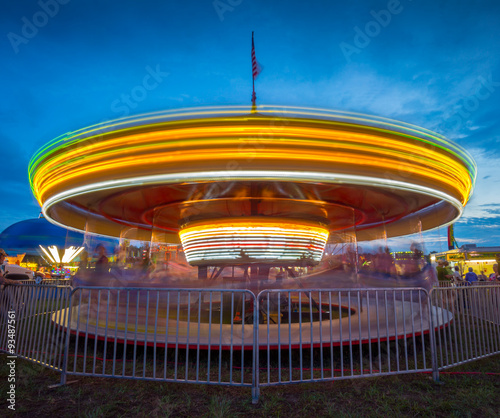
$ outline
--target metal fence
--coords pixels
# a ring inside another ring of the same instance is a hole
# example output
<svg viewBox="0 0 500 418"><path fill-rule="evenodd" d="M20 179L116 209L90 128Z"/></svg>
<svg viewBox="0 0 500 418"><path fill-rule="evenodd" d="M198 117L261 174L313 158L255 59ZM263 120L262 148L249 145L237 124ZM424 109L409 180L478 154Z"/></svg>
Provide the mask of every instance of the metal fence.
<svg viewBox="0 0 500 418"><path fill-rule="evenodd" d="M63 344L64 329L57 325L57 321L63 322L62 316L69 300L70 287L48 286L37 286L20 284L15 286L5 286L0 293L0 346L2 350L45 366L62 372Z"/></svg>
<svg viewBox="0 0 500 418"><path fill-rule="evenodd" d="M261 387L276 385L431 371L436 379L440 370L500 352L500 285L479 285L458 287L437 287L428 292L419 288L321 289L265 290L256 295L247 290L81 287L75 288L47 285L22 285L5 287L0 294L0 349L61 372L61 383L65 383L68 375L111 377L118 378L238 386L251 388L254 403L258 400Z"/></svg>
<svg viewBox="0 0 500 418"><path fill-rule="evenodd" d="M258 373L260 386L341 379L425 371L432 371L432 359L430 351L430 341L425 336L430 328L430 315L434 316L433 322L439 320L439 310L429 310L427 292L422 289L405 288L401 289L325 290L271 290L260 292L258 300L259 309L267 316L259 331L259 366Z"/></svg>
<svg viewBox="0 0 500 418"><path fill-rule="evenodd" d="M68 286L72 286L72 280L71 278L65 279L67 278L60 279L62 278L57 278L51 279L43 278L37 277L39 278L18 281L22 284L44 285Z"/></svg>
<svg viewBox="0 0 500 418"><path fill-rule="evenodd" d="M434 285L434 287L445 288L451 287L455 287L472 286L470 285L479 286L500 286L500 281L488 281L490 280L480 281L470 282L463 280L459 282L452 281L446 280L448 281L441 281Z"/></svg>
<svg viewBox="0 0 500 418"><path fill-rule="evenodd" d="M244 386L254 387L254 332L253 313L255 305L255 297L251 292L244 290L208 290L81 287L72 292L63 327L68 330L65 346L66 359L63 378L67 375L86 375L162 381Z"/></svg>
<svg viewBox="0 0 500 418"><path fill-rule="evenodd" d="M500 353L500 286L496 285L487 286L480 284L476 285L452 288L434 288L430 293L431 305L441 308L440 313L449 312L453 320L445 327L439 327L435 332L435 351L437 359L437 365L439 369L447 368L494 354Z"/></svg>

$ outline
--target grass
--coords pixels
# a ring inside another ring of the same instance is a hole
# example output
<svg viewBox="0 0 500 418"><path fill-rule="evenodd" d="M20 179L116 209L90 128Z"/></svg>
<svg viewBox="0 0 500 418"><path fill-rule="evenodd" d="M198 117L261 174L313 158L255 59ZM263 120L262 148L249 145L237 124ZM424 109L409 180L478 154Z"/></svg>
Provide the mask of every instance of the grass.
<svg viewBox="0 0 500 418"><path fill-rule="evenodd" d="M97 378L85 377L65 386L49 389L48 386L58 383L59 374L35 364L22 360L17 361L16 413L21 416L99 417L104 416L122 417L151 415L173 417L282 417L325 416L346 417L359 416L374 417L382 415L397 416L435 416L439 417L458 416L497 417L500 412L500 356L496 355L488 358L466 364L441 374L442 385L433 382L428 374L413 374L374 378L343 380L310 384L295 384L261 388L261 396L258 405L252 405L250 389L243 388ZM8 371L6 355L0 355L0 376L6 376ZM0 390L3 394L7 389L7 378L1 377ZM491 376L485 373L498 373ZM69 376L70 381L76 378Z"/></svg>

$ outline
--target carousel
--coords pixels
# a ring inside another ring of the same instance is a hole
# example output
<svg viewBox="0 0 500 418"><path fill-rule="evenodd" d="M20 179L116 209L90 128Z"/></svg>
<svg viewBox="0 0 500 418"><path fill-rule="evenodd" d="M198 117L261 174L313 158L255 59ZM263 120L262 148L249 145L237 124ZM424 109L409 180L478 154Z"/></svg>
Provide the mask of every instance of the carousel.
<svg viewBox="0 0 500 418"><path fill-rule="evenodd" d="M410 259L398 265L387 250L370 256L361 254L359 244L417 234L457 221L471 195L476 175L475 162L465 150L437 133L404 123L357 114L316 109L263 107L214 107L162 112L121 119L75 131L54 139L33 156L29 169L31 187L46 219L55 224L86 233L86 245L96 244L101 236L148 244L147 267L142 269L124 269L119 256L109 268L79 271L77 284L84 287L109 286L117 288L99 300L83 296L72 305L72 320L60 323L76 333L90 325L101 338L131 335L162 340L167 345L180 339L188 346L194 337L205 345L236 338L251 341L252 296L271 289L322 289L431 287L437 278L422 258L421 243L413 247ZM397 336L414 313L412 305L419 302L414 294L389 294L389 301L365 299L355 306L340 293L333 301L311 291L304 297L280 296L272 303L274 314L260 315L272 325L265 335L277 335L283 322L293 330L287 339L307 338L307 344L318 344L316 336L328 328L329 343L339 343L343 321L359 324L359 341L366 341L370 332L370 310L374 318L377 305L391 303L397 319L386 331L386 337ZM201 298L179 292L174 300L162 296L166 289L198 289ZM300 334L303 312L315 325L308 338ZM182 254L183 263L175 263L160 249L177 247ZM228 303L217 289L230 288L242 291ZM147 311L153 296L160 314ZM429 318L423 317L420 332L429 331ZM171 325L181 320L190 323L187 330ZM438 313L443 322L451 321L451 313ZM138 290L124 298L122 293L125 288ZM338 330L330 331L334 315ZM232 330L235 323L241 324L237 335Z"/></svg>

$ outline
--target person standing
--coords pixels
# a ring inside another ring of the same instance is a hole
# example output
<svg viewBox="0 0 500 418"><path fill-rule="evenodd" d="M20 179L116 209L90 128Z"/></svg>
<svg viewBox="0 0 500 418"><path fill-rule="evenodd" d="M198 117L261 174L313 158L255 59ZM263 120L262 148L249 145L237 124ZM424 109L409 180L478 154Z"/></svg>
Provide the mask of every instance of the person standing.
<svg viewBox="0 0 500 418"><path fill-rule="evenodd" d="M448 265L450 264L446 261L439 261L436 269L437 273L438 280L442 282L447 282L453 278L452 274L448 269Z"/></svg>
<svg viewBox="0 0 500 418"><path fill-rule="evenodd" d="M465 278L466 281L472 284L473 282L477 282L478 281L478 277L476 273L474 272L472 267L469 267L468 269L468 273L466 273Z"/></svg>
<svg viewBox="0 0 500 418"><path fill-rule="evenodd" d="M490 274L489 279L490 281L494 281L499 279L497 278L500 277L498 273L498 264L494 264L493 267L493 273Z"/></svg>
<svg viewBox="0 0 500 418"><path fill-rule="evenodd" d="M455 285L457 285L463 282L462 275L461 275L459 270L459 266L455 266L454 268L453 277L452 279Z"/></svg>

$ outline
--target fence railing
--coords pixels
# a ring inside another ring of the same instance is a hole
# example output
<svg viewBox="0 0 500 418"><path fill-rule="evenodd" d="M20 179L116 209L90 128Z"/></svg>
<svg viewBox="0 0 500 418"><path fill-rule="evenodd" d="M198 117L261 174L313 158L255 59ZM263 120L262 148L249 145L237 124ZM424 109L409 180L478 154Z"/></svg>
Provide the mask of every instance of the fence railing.
<svg viewBox="0 0 500 418"><path fill-rule="evenodd" d="M261 387L274 385L432 371L436 379L440 370L500 352L500 286L493 284L458 287L435 287L429 293L421 288L307 289L265 290L256 295L247 290L81 287L75 288L47 285L29 285L7 286L0 292L0 349L61 372L61 383L65 383L67 375L91 376L251 387L253 400L257 401Z"/></svg>
<svg viewBox="0 0 500 418"><path fill-rule="evenodd" d="M43 285L69 286L73 285L72 284L72 279L70 278L66 279L66 278L61 279L61 278L50 279L37 277L37 278L18 281L22 284Z"/></svg>
<svg viewBox="0 0 500 418"><path fill-rule="evenodd" d="M488 281L490 280L480 281L470 282L463 280L459 282L452 281L446 280L448 281L440 281L433 286L435 287L446 288L451 287L455 287L472 286L470 285L479 286L500 286L500 281Z"/></svg>
<svg viewBox="0 0 500 418"><path fill-rule="evenodd" d="M429 339L424 338L430 327L429 313L434 315L435 321L439 318L438 312L430 311L427 303L428 295L424 289L403 289L323 290L266 290L259 294L258 307L266 316L259 330L259 386L312 381L319 381L433 370Z"/></svg>
<svg viewBox="0 0 500 418"><path fill-rule="evenodd" d="M68 330L65 346L66 358L64 374L115 377L133 379L243 386L253 387L253 373L254 329L253 316L255 301L254 293L244 290L213 290L117 288L82 287L73 290L63 327Z"/></svg>
<svg viewBox="0 0 500 418"><path fill-rule="evenodd" d="M0 315L2 319L0 323L0 346L2 350L56 370L61 371L63 355L63 342L64 331L56 322L63 322L64 310L67 306L71 287L21 285L5 286L0 293Z"/></svg>
<svg viewBox="0 0 500 418"><path fill-rule="evenodd" d="M488 286L478 285L455 288L434 288L430 293L430 299L433 306L441 308L440 313L449 312L453 319L446 328L436 331L435 348L439 369L446 368L500 352L500 286L496 285Z"/></svg>

